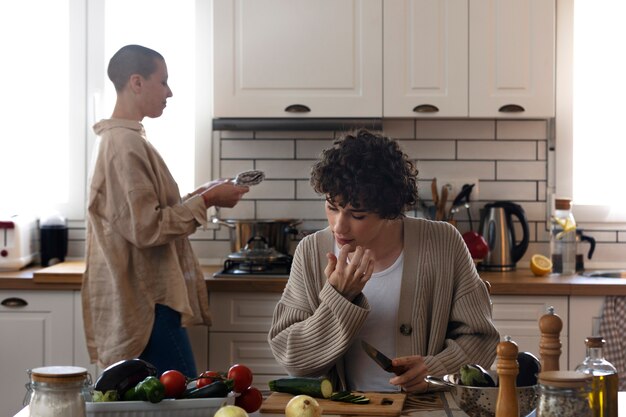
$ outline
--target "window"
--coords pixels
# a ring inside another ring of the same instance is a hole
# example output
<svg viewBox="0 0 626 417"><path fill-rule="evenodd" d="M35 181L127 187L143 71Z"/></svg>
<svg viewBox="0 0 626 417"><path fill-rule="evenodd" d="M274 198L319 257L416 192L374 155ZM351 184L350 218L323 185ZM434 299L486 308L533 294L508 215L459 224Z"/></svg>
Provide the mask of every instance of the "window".
<svg viewBox="0 0 626 417"><path fill-rule="evenodd" d="M47 210L56 209L70 216L81 216L80 207L84 198L85 177L84 146L84 129L85 111L82 105L85 91L84 25L80 25L80 16L84 14L84 3L72 0L59 1L30 0L26 1L5 2L0 5L0 36L3 40L3 63L0 67L0 77L3 81L3 97L0 103L0 112L3 116L3 128L0 137L3 158L0 164L0 177L2 181L0 212L11 214L28 212L37 215L44 214Z"/></svg>
<svg viewBox="0 0 626 417"><path fill-rule="evenodd" d="M121 46L131 43L142 44L158 51L164 56L168 66L169 82L174 94L162 116L156 119L144 119L148 137L167 163L183 194L210 178L211 96L210 48L211 16L210 3L202 0L109 0L96 2L85 0L30 0L13 2L0 6L0 36L17 41L3 43L3 64L0 68L4 95L0 109L7 117L0 141L4 150L9 150L11 157L5 158L0 166L0 176L4 179L0 212L32 212L37 216L55 210L72 220L84 220L88 170L96 137L92 130L93 124L100 119L110 117L115 101L115 90L105 74L108 60Z"/></svg>
<svg viewBox="0 0 626 417"><path fill-rule="evenodd" d="M626 16L626 3L617 1L593 1L560 0L558 4L557 67L557 91L556 146L556 195L573 197L576 219L580 222L614 223L626 221L626 193L622 192L624 173L624 154L626 150L626 139L622 130L624 107L620 101L626 94L626 83L623 78L626 71L626 66L620 52L626 33L623 21Z"/></svg>

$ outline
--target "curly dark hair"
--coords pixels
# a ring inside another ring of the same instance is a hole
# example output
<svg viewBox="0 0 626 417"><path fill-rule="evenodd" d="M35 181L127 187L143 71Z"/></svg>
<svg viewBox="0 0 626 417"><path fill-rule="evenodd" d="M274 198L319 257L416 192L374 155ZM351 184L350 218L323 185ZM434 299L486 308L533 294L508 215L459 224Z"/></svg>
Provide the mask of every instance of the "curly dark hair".
<svg viewBox="0 0 626 417"><path fill-rule="evenodd" d="M333 146L322 151L321 159L312 166L310 183L317 193L326 195L328 199L345 207L348 203L354 208L376 213L383 219L395 219L403 215L404 211L417 204L417 169L402 150L397 142L381 134L361 129L345 134L333 142Z"/></svg>

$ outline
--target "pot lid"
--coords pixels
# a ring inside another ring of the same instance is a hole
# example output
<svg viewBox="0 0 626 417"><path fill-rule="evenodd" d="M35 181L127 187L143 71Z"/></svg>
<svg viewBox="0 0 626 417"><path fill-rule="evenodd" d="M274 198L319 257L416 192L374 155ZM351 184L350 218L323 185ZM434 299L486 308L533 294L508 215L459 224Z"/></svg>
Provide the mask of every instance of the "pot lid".
<svg viewBox="0 0 626 417"><path fill-rule="evenodd" d="M265 238L260 236L255 236L250 238L244 248L228 255L229 259L242 262L250 262L261 263L274 262L278 260L284 260L288 256L279 252L270 246Z"/></svg>

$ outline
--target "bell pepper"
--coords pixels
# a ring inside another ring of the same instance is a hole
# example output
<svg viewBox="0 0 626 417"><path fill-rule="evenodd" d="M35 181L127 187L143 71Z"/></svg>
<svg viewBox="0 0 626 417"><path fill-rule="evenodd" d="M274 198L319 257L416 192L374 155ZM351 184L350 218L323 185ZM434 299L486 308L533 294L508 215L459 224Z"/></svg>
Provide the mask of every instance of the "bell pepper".
<svg viewBox="0 0 626 417"><path fill-rule="evenodd" d="M154 376L148 376L134 387L128 390L124 395L124 401L148 401L152 403L159 403L165 396L165 386L161 383L159 379Z"/></svg>

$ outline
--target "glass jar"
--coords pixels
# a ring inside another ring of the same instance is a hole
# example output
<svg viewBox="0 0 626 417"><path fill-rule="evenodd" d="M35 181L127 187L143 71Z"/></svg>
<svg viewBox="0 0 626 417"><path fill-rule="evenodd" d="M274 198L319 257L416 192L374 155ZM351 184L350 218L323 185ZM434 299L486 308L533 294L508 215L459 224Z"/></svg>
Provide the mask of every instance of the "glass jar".
<svg viewBox="0 0 626 417"><path fill-rule="evenodd" d="M30 417L86 417L86 412L84 390L88 382L88 377L86 368L70 366L50 366L46 367L35 368L29 371L31 382L28 387L33 391L30 397Z"/></svg>
<svg viewBox="0 0 626 417"><path fill-rule="evenodd" d="M593 416L589 401L589 395L592 376L573 371L548 371L539 373L538 379L539 397L537 407L537 417L591 417Z"/></svg>
<svg viewBox="0 0 626 417"><path fill-rule="evenodd" d="M576 271L576 223L573 215L571 211L571 200L567 199L555 199L555 211L551 218L551 230L550 245L551 257L553 265L552 273L557 273L565 275L573 275Z"/></svg>
<svg viewBox="0 0 626 417"><path fill-rule="evenodd" d="M590 395L590 402L593 412L594 417L618 417L618 390L619 380L616 368L604 358L603 349L605 341L601 336L586 337L586 357L582 363L577 366L575 370L592 376L593 377Z"/></svg>

